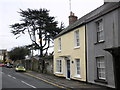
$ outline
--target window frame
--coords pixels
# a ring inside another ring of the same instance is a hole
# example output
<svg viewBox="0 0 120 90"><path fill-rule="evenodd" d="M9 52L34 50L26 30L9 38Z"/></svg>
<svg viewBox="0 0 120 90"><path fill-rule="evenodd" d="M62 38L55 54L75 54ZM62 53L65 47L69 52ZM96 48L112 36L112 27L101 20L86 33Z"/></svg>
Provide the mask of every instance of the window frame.
<svg viewBox="0 0 120 90"><path fill-rule="evenodd" d="M79 77L80 78L81 77L80 70L80 59L78 58L76 58L75 61L75 77ZM79 61L79 62L77 61L78 59ZM79 69L77 68L79 67ZM79 74L78 72L79 71ZM78 66L78 65L79 65L79 66Z"/></svg>
<svg viewBox="0 0 120 90"><path fill-rule="evenodd" d="M103 42L104 40L104 32L103 23L103 19L98 20L96 21L96 25L97 37L97 42Z"/></svg>
<svg viewBox="0 0 120 90"><path fill-rule="evenodd" d="M97 74L97 78L98 80L102 80L106 81L106 68L104 56L98 56L100 57L96 57L96 64Z"/></svg>
<svg viewBox="0 0 120 90"><path fill-rule="evenodd" d="M62 73L62 60L61 59L57 59L56 62L56 73Z"/></svg>
<svg viewBox="0 0 120 90"><path fill-rule="evenodd" d="M77 31L74 31L74 48L79 48L80 46L80 35L79 30L75 30Z"/></svg>
<svg viewBox="0 0 120 90"><path fill-rule="evenodd" d="M62 51L61 50L61 38L58 38L58 52Z"/></svg>

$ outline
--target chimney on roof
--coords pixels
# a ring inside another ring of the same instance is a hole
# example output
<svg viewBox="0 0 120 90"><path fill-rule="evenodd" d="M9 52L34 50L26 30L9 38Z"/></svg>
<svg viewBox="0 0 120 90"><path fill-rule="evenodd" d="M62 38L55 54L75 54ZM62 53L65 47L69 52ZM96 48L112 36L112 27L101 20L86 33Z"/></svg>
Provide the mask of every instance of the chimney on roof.
<svg viewBox="0 0 120 90"><path fill-rule="evenodd" d="M110 3L108 2L104 2L104 4Z"/></svg>
<svg viewBox="0 0 120 90"><path fill-rule="evenodd" d="M78 17L74 15L74 14L71 10L69 18L69 25L75 22L75 20L76 22Z"/></svg>
<svg viewBox="0 0 120 90"><path fill-rule="evenodd" d="M114 2L114 0L104 0L104 4L106 4L110 2Z"/></svg>

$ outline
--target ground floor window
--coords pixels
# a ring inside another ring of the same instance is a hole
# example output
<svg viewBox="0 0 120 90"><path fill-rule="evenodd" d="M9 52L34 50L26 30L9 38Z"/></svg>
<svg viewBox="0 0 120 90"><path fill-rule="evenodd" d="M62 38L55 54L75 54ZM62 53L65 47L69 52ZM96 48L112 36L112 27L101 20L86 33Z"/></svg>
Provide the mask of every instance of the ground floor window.
<svg viewBox="0 0 120 90"><path fill-rule="evenodd" d="M106 80L104 79L106 79L105 70L105 61L103 55L102 57L98 57L96 58L97 68L97 75L98 79Z"/></svg>
<svg viewBox="0 0 120 90"><path fill-rule="evenodd" d="M57 60L56 63L56 72L60 72L61 74L62 70L62 66L61 68L62 61L61 60Z"/></svg>
<svg viewBox="0 0 120 90"><path fill-rule="evenodd" d="M76 70L76 76L80 76L80 59L75 59L76 64L75 62L76 66L75 64Z"/></svg>

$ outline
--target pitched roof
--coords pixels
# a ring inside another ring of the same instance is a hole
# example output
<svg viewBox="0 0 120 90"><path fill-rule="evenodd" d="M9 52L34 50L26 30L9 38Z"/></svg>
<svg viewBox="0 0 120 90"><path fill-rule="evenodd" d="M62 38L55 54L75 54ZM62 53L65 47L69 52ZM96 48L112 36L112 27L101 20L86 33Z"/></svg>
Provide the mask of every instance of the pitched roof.
<svg viewBox="0 0 120 90"><path fill-rule="evenodd" d="M110 2L105 4L104 4L96 9L85 15L78 20L72 24L70 25L62 31L56 36L54 37L56 38L62 35L64 35L64 34L69 32L80 26L84 25L89 22L97 18L110 12L111 11L116 9L120 7L120 3L118 2Z"/></svg>

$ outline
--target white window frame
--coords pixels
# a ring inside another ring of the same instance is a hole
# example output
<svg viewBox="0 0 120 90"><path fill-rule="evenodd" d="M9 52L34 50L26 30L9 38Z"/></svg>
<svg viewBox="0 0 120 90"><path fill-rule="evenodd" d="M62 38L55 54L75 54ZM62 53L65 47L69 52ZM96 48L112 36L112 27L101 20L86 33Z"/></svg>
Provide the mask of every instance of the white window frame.
<svg viewBox="0 0 120 90"><path fill-rule="evenodd" d="M74 31L74 48L79 48L80 46L80 37L79 30L75 30L77 31Z"/></svg>
<svg viewBox="0 0 120 90"><path fill-rule="evenodd" d="M106 73L105 68L106 70L105 65L105 61L104 56L100 56L102 57L96 57L96 61L97 69L97 75L98 79L106 80Z"/></svg>
<svg viewBox="0 0 120 90"><path fill-rule="evenodd" d="M103 24L103 20L102 19L96 22L97 34L97 42L101 42L104 41L104 33Z"/></svg>
<svg viewBox="0 0 120 90"><path fill-rule="evenodd" d="M56 73L62 73L62 60L61 59L57 59L56 62Z"/></svg>
<svg viewBox="0 0 120 90"><path fill-rule="evenodd" d="M75 77L79 77L80 78L81 77L80 72L80 59L76 58L78 59L75 59ZM78 63L78 61L79 61L79 62Z"/></svg>
<svg viewBox="0 0 120 90"><path fill-rule="evenodd" d="M61 51L61 38L58 38L58 51Z"/></svg>

